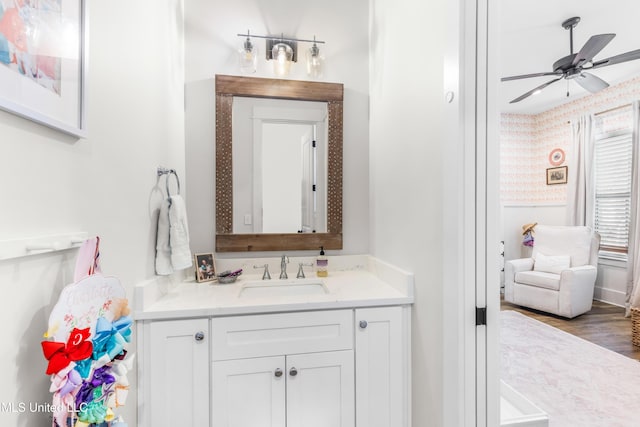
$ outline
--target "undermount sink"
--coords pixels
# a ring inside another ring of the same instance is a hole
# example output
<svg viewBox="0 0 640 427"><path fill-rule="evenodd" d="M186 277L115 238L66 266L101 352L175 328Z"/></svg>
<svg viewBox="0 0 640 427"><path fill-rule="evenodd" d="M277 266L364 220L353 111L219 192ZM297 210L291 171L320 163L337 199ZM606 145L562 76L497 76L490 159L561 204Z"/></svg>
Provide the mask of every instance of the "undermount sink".
<svg viewBox="0 0 640 427"><path fill-rule="evenodd" d="M317 295L328 294L329 292L325 285L320 279L307 278L305 279L286 279L270 280L250 281L242 284L238 297L242 298L251 297L283 297L288 296Z"/></svg>

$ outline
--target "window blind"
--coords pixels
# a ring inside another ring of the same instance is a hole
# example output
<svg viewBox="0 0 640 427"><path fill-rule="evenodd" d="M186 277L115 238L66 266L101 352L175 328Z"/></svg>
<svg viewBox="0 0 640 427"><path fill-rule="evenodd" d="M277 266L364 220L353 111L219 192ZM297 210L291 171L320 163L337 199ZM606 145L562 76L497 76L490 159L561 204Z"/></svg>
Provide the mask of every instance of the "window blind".
<svg viewBox="0 0 640 427"><path fill-rule="evenodd" d="M594 228L601 234L601 251L617 253L626 253L628 249L629 229L631 210L632 145L632 136L630 131L616 132L615 137L608 133L598 135L595 145L594 173L595 177L595 221Z"/></svg>

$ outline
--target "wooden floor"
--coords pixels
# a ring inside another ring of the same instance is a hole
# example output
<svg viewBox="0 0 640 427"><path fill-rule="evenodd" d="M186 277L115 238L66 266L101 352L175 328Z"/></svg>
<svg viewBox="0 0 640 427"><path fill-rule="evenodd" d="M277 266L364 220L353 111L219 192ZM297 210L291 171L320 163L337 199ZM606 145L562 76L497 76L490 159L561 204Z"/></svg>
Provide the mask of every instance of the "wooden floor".
<svg viewBox="0 0 640 427"><path fill-rule="evenodd" d="M589 312L572 319L568 319L535 310L517 306L507 302L501 301L501 310L513 310L572 334L633 359L640 360L640 347L633 346L631 339L631 318L624 318L624 308L597 301L594 301L592 310Z"/></svg>

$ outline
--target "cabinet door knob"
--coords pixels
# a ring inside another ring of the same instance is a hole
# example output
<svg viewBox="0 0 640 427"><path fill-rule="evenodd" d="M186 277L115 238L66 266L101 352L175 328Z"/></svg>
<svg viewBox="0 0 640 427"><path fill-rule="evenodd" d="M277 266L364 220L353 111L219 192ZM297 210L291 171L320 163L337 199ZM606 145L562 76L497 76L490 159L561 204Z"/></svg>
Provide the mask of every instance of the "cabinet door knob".
<svg viewBox="0 0 640 427"><path fill-rule="evenodd" d="M204 333L205 332L199 331L194 336L195 340L198 341L203 341L205 336Z"/></svg>
<svg viewBox="0 0 640 427"><path fill-rule="evenodd" d="M296 376L298 373L297 369L294 367L293 366L290 370L289 374L292 376Z"/></svg>
<svg viewBox="0 0 640 427"><path fill-rule="evenodd" d="M275 377L279 377L278 378L282 376L283 374L282 370L279 368L277 368L274 373Z"/></svg>
<svg viewBox="0 0 640 427"><path fill-rule="evenodd" d="M359 323L359 327L363 329L365 329L368 325L367 321L365 320L361 320Z"/></svg>

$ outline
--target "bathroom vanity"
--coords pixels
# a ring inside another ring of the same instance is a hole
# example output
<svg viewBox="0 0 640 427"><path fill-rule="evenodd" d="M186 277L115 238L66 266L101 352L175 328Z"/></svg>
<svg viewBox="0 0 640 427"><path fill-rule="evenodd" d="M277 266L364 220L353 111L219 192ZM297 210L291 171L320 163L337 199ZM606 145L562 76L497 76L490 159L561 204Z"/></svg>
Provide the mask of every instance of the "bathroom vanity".
<svg viewBox="0 0 640 427"><path fill-rule="evenodd" d="M369 256L343 256L330 258L331 269L328 277L316 278L310 270L304 279L261 280L262 275L251 267L265 260L243 260L225 261L230 268L242 268L245 272L236 283L225 285L184 281L173 286L152 281L136 288L136 311L138 342L139 425L156 427L181 425L224 427L228 426L277 427L319 426L364 427L379 426L410 427L410 323L414 276ZM289 275L295 276L295 265L292 260Z"/></svg>

